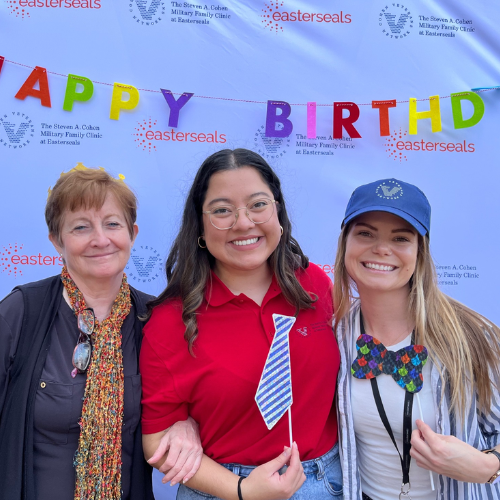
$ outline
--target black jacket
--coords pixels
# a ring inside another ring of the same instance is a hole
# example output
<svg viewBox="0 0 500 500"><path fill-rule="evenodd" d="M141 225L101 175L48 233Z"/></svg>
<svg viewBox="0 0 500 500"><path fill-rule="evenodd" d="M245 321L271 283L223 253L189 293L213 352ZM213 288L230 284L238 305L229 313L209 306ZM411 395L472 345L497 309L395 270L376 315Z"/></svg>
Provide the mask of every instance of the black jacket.
<svg viewBox="0 0 500 500"><path fill-rule="evenodd" d="M3 410L0 416L0 500L36 500L36 495L33 478L33 432L34 404L37 387L50 346L50 332L62 299L63 286L60 275L17 287L23 293L24 307L24 314L21 332L15 358L11 367ZM152 469L146 462L143 455L140 423L134 435L134 447L130 495L133 500L154 500L152 489ZM146 312L146 302L153 297L130 287L132 301L138 316ZM134 327L134 334L138 354L141 346L143 323L136 317Z"/></svg>

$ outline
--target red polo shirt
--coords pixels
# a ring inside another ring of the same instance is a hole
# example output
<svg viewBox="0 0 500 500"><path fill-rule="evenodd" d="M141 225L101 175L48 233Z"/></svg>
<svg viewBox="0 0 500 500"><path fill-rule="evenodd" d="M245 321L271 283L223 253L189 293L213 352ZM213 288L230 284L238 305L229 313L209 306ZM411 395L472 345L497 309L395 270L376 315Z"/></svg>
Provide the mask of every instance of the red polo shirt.
<svg viewBox="0 0 500 500"><path fill-rule="evenodd" d="M146 434L162 431L177 421L191 416L199 423L201 440L205 453L217 462L259 465L276 457L289 442L288 419L286 413L271 431L267 429L254 398L274 334L273 313L295 316L295 309L286 300L274 278L261 306L243 294L235 296L213 272L212 285L208 287L204 302L197 312L199 334L194 344L195 357L190 356L184 336L185 327L182 321L180 301L172 301L157 307L145 328L140 357L143 396L142 431ZM298 445L302 460L314 459L322 455L334 446L337 440L337 423L334 402L336 380L340 362L339 350L330 325L332 314L331 280L316 266L312 263L307 270L298 272L297 277L305 290L318 296L315 309L301 310L289 335L293 393L292 416L293 438Z"/></svg>

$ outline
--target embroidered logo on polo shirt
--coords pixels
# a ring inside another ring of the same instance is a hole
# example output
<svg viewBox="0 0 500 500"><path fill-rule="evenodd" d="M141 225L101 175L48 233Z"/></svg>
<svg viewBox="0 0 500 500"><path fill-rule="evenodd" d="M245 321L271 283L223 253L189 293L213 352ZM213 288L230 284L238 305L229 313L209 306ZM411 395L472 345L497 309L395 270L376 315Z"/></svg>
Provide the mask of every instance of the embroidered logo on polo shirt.
<svg viewBox="0 0 500 500"><path fill-rule="evenodd" d="M320 321L311 324L307 326L296 328L296 331L300 334L305 337L309 335L311 333L313 333L328 329L329 327L328 323L324 321Z"/></svg>

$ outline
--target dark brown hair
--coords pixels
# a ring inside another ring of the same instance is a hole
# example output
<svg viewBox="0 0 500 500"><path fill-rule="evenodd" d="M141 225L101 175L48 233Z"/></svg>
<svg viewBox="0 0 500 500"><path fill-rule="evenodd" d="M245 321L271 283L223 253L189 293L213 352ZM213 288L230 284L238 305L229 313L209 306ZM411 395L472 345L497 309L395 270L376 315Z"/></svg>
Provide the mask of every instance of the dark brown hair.
<svg viewBox="0 0 500 500"><path fill-rule="evenodd" d="M283 228L283 234L277 247L269 258L269 264L287 301L295 306L297 315L300 309L312 308L316 299L304 290L295 276L295 271L300 268L307 269L309 262L296 240L291 236L291 223L288 217L279 179L264 159L258 154L246 149L225 149L215 153L206 159L198 170L186 200L180 230L172 246L166 262L167 287L157 298L148 304L150 316L152 308L168 300L182 299L182 318L186 327L185 336L190 353L193 354L193 344L198 334L196 312L202 303L205 291L215 259L207 250L199 247L197 241L203 232L202 209L210 179L215 173L247 167L255 168L269 188L277 202L278 221Z"/></svg>

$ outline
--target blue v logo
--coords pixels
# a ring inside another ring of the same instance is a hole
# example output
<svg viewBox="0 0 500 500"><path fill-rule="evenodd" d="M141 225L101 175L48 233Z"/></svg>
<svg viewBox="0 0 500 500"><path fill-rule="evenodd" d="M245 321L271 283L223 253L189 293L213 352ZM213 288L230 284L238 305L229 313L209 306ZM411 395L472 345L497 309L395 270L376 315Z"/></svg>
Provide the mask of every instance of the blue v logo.
<svg viewBox="0 0 500 500"><path fill-rule="evenodd" d="M149 277L159 258L155 256L150 256L144 265L145 258L134 255L132 256L132 260L136 268L138 274L141 278L145 278Z"/></svg>
<svg viewBox="0 0 500 500"><path fill-rule="evenodd" d="M18 127L17 131L14 132L15 124L8 122L3 121L3 125L6 133L10 143L19 144L23 138L30 127L29 123L25 122L21 123Z"/></svg>
<svg viewBox="0 0 500 500"><path fill-rule="evenodd" d="M397 22L395 22L396 16L395 14L385 13L384 15L386 19L390 29L392 33L396 34L400 34L404 28L408 19L409 15L406 13L400 14L399 18Z"/></svg>
<svg viewBox="0 0 500 500"><path fill-rule="evenodd" d="M156 13L161 2L161 0L152 0L150 5L146 10L147 0L135 0L140 14L144 20L151 21Z"/></svg>

